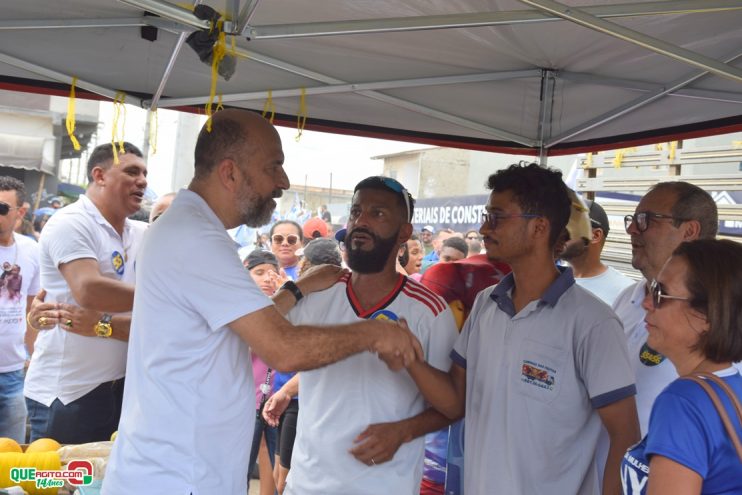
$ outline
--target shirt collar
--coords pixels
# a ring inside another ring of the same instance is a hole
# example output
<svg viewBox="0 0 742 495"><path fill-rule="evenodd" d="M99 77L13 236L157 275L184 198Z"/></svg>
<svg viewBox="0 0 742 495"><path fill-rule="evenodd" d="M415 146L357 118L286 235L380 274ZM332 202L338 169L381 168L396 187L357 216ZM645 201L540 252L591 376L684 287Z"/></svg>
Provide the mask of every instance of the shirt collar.
<svg viewBox="0 0 742 495"><path fill-rule="evenodd" d="M560 274L554 282L544 291L538 305L545 304L554 307L560 298L575 282L571 267L562 267L556 266ZM515 313L514 306L510 295L514 284L514 275L511 273L504 277L491 293L490 298L497 304L500 309L504 311L512 317Z"/></svg>
<svg viewBox="0 0 742 495"><path fill-rule="evenodd" d="M91 199L84 194L81 194L78 199L81 203L82 209L92 216L96 222L110 229L118 235L116 231L107 219L102 214L96 205L92 201ZM130 218L126 218L125 220L122 238L126 236L131 226Z"/></svg>
<svg viewBox="0 0 742 495"><path fill-rule="evenodd" d="M640 307L646 295L647 280L645 278L641 278L637 283L632 292L630 298L631 304L637 307Z"/></svg>

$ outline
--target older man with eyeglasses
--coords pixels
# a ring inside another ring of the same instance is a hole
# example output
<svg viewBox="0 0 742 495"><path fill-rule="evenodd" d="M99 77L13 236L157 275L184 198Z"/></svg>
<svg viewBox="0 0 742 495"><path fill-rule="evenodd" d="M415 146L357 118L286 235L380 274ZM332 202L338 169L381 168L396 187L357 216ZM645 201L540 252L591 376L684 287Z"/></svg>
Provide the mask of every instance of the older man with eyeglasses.
<svg viewBox="0 0 742 495"><path fill-rule="evenodd" d="M678 181L658 183L640 200L633 215L627 215L624 220L627 232L631 237L633 267L641 271L643 278L623 291L613 304L613 309L622 321L629 345L629 356L635 372L637 391L636 399L642 436L646 434L652 405L658 394L677 377L675 367L662 355L646 345L648 335L644 320L646 311L640 306L651 284L677 246L684 242L702 238L714 239L718 229L717 208L711 196L701 188L686 182Z"/></svg>

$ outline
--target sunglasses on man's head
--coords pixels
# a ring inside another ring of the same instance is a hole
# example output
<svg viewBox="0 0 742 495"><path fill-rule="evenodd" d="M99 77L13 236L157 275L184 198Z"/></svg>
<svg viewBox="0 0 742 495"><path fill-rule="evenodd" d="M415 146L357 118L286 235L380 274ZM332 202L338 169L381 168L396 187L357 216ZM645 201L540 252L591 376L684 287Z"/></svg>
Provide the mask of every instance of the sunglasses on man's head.
<svg viewBox="0 0 742 495"><path fill-rule="evenodd" d="M689 298L685 297L675 296L664 294L662 285L657 280L653 280L650 285L650 292L652 297L652 301L654 309L660 308L662 303L662 299L689 300Z"/></svg>
<svg viewBox="0 0 742 495"><path fill-rule="evenodd" d="M274 234L272 237L272 242L275 244L283 244L284 240L290 245L295 245L299 239L298 235L290 234L286 236L279 234Z"/></svg>
<svg viewBox="0 0 742 495"><path fill-rule="evenodd" d="M3 202L0 202L0 216L4 216L8 214L11 210L19 209L21 207L12 207L8 204Z"/></svg>

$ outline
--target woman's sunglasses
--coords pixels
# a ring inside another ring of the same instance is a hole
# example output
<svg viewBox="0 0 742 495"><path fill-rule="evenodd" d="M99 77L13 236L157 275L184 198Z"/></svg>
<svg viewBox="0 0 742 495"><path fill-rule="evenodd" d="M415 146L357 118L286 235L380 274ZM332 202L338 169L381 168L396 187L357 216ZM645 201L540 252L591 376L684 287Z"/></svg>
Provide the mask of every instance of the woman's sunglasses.
<svg viewBox="0 0 742 495"><path fill-rule="evenodd" d="M272 237L272 242L275 244L283 244L284 240L290 245L294 245L298 242L299 238L297 235L291 234L286 236L279 234L274 234Z"/></svg>
<svg viewBox="0 0 742 495"><path fill-rule="evenodd" d="M662 303L662 299L689 300L689 297L684 297L668 295L663 293L663 289L661 284L657 280L653 280L650 285L650 291L652 298L653 308L656 309L660 308Z"/></svg>

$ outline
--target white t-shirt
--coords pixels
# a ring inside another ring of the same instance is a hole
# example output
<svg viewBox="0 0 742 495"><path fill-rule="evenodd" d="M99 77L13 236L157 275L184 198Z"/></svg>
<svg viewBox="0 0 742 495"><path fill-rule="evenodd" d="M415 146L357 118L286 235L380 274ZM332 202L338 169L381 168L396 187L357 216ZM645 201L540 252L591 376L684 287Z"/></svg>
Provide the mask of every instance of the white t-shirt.
<svg viewBox="0 0 742 495"><path fill-rule="evenodd" d="M0 373L4 373L23 369L27 355L24 342L26 322L27 297L35 295L39 290L39 250L37 242L23 235L14 234L14 243L10 246L0 246ZM13 269L14 264L19 268Z"/></svg>
<svg viewBox="0 0 742 495"><path fill-rule="evenodd" d="M297 433L285 495L408 495L419 492L424 456L424 436L401 445L391 461L369 466L355 459L348 451L354 447L354 439L371 424L397 421L417 415L425 410L425 401L407 371L391 372L375 354L364 352L319 369L301 373ZM378 306L363 311L352 289L349 273L329 289L308 295L288 315L293 324L336 324L351 323L366 318L392 319L405 318L422 345L428 364L446 372L450 367L449 354L458 335L451 311L444 300L420 284L406 277L400 276L397 286Z"/></svg>
<svg viewBox="0 0 742 495"><path fill-rule="evenodd" d="M607 304L612 305L620 293L627 287L634 284L633 280L620 272L609 266L603 273L593 277L585 277L575 278L575 282L582 287L587 289Z"/></svg>
<svg viewBox="0 0 742 495"><path fill-rule="evenodd" d="M635 394L634 380L626 352L626 344L620 323L608 306L586 290L574 284L571 269L566 269L539 299L529 303L516 314L511 295L514 284L513 274L508 275L497 285L480 292L452 352L453 361L466 370L466 421L464 458L465 464L464 486L466 494L549 494L596 495L600 493L595 452L602 425L597 409Z"/></svg>
<svg viewBox="0 0 742 495"><path fill-rule="evenodd" d="M147 224L126 219L123 236L119 235L87 196L83 195L76 202L61 209L52 216L43 229L39 243L40 249L41 285L47 292L46 301L65 303L80 306L75 300L66 281L58 269L59 265L80 259L90 258L97 260L100 272L104 277L130 284L134 284L134 264ZM119 340L80 335L66 331L57 326L50 330L39 331L25 382L24 395L49 407L57 397L65 405L85 395L102 383L122 378L125 373L127 343Z"/></svg>
<svg viewBox="0 0 742 495"><path fill-rule="evenodd" d="M221 222L201 196L189 190L180 190L167 212L148 230L137 266L137 279L123 405L118 435L108 465L102 491L106 495L130 494L165 495L244 495L247 490L247 470L254 423L255 399L249 347L227 325L243 316L273 304L255 284L241 263L234 244Z"/></svg>

